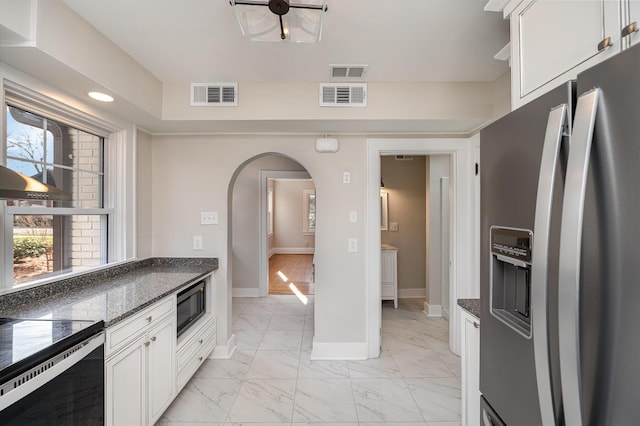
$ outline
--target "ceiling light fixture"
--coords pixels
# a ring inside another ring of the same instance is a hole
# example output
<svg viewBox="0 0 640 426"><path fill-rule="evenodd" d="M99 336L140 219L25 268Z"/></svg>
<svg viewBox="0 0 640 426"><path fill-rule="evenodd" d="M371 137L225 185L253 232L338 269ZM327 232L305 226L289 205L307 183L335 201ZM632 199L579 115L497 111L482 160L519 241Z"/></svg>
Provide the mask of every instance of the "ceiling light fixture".
<svg viewBox="0 0 640 426"><path fill-rule="evenodd" d="M280 41L284 40L299 43L313 43L321 40L323 20L327 9L326 0L308 0L307 4L292 3L288 0L270 0L264 1L242 0L229 0L232 6L243 35L247 36L254 41ZM277 20L272 19L275 13Z"/></svg>
<svg viewBox="0 0 640 426"><path fill-rule="evenodd" d="M114 98L111 96L104 93L93 91L95 92L89 92L88 95L92 98L99 101L104 102L113 102Z"/></svg>

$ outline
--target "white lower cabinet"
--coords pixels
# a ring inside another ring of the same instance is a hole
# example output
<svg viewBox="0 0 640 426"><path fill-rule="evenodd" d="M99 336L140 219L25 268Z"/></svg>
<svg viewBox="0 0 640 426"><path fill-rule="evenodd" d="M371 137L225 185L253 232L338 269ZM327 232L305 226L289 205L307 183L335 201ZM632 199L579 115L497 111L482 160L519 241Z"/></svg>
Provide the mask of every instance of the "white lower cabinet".
<svg viewBox="0 0 640 426"><path fill-rule="evenodd" d="M469 426L480 426L480 402L479 379L480 357L480 320L462 308L458 308L461 314L462 331L461 348L462 378L462 425Z"/></svg>
<svg viewBox="0 0 640 426"><path fill-rule="evenodd" d="M105 423L109 425L152 425L157 421L176 395L176 330L175 297L173 296L157 303L126 320L106 330L107 351L106 366ZM126 339L119 338L127 335Z"/></svg>
<svg viewBox="0 0 640 426"><path fill-rule="evenodd" d="M381 300L394 300L394 308L397 308L398 303L397 290L397 256L398 250L396 247L383 243L381 253Z"/></svg>
<svg viewBox="0 0 640 426"><path fill-rule="evenodd" d="M177 355L177 390L180 391L211 353L216 345L216 317L211 314L207 314L189 329L189 334L182 336L178 344Z"/></svg>

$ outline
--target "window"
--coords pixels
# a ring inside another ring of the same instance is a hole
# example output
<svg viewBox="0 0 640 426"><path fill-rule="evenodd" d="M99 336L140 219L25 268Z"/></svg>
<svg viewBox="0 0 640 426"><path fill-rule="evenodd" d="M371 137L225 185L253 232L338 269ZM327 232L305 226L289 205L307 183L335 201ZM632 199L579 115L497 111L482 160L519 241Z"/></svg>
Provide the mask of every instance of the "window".
<svg viewBox="0 0 640 426"><path fill-rule="evenodd" d="M307 235L315 234L316 224L316 195L314 190L303 190L303 233Z"/></svg>
<svg viewBox="0 0 640 426"><path fill-rule="evenodd" d="M105 209L104 192L105 173L104 168L105 137L59 120L50 118L44 113L29 111L25 105L15 106L9 100L5 106L6 110L5 158L7 167L72 194L72 201L7 200L4 216L4 231L5 247L12 246L12 257L6 256L4 271L6 287L10 288L64 273L74 272L92 268L108 263L108 228L113 219L113 209Z"/></svg>

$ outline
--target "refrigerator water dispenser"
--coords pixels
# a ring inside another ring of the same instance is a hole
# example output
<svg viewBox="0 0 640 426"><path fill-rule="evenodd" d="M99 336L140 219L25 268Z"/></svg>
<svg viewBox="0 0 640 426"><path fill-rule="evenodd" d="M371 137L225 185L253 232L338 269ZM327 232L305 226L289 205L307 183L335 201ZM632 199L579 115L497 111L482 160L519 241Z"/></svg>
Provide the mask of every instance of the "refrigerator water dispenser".
<svg viewBox="0 0 640 426"><path fill-rule="evenodd" d="M491 248L490 293L491 298L490 305L490 312L502 322L525 337L531 338L530 300L531 294L531 266L533 233L529 230L493 226L490 231Z"/></svg>

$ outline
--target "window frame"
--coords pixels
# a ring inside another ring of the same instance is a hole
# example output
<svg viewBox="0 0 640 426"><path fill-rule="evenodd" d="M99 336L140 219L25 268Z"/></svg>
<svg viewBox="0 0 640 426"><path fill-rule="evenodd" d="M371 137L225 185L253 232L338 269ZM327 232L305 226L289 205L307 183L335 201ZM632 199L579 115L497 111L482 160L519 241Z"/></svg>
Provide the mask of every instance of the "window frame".
<svg viewBox="0 0 640 426"><path fill-rule="evenodd" d="M304 235L315 235L315 229L317 218L317 213L316 208L317 204L316 191L311 189L304 189L303 192L303 222L302 220L303 227L302 231ZM314 229L310 229L309 223L310 203L310 195L314 195Z"/></svg>
<svg viewBox="0 0 640 426"><path fill-rule="evenodd" d="M21 290L53 281L102 269L133 259L135 255L135 242L131 241L136 229L130 226L127 233L128 212L123 208L127 205L126 176L127 167L125 159L118 161L126 151L128 137L127 132L123 127L98 117L9 80L2 80L2 102L3 112L0 124L0 164L6 165L7 136L6 107L12 106L44 117L104 138L102 157L103 163L102 208L30 206L7 206L5 200L0 200L0 218L5 226L0 226L0 246L4 247L5 256L0 259L0 277L4 278L4 287L0 287L0 294ZM50 274L45 277L14 286L13 277L13 220L15 215L97 215L102 215L101 233L102 257L100 265L83 267L77 270ZM127 249L134 246L133 254Z"/></svg>

